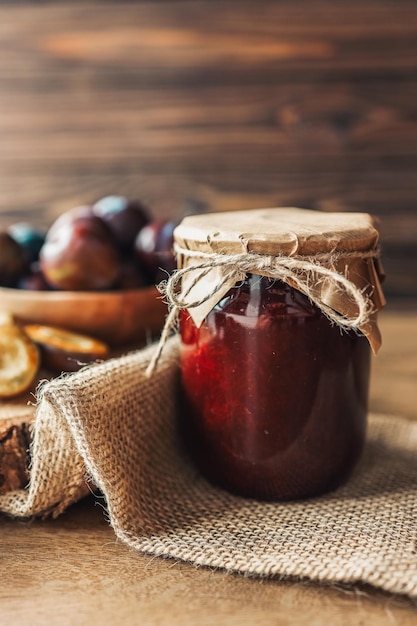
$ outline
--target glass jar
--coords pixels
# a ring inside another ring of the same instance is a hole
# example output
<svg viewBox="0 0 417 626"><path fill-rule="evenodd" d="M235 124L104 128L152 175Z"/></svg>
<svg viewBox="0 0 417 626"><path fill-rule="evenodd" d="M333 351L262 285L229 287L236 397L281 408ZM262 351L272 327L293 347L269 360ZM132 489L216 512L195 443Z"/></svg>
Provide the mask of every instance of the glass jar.
<svg viewBox="0 0 417 626"><path fill-rule="evenodd" d="M201 274L192 287L185 285L186 300L196 288L198 306L180 307L182 401L181 428L187 450L202 473L213 483L238 495L266 500L297 499L320 494L336 487L348 478L361 454L365 438L370 366L370 343L375 342L377 334L367 321L365 334L357 329L346 330L329 320L320 307L298 289L276 277L249 272L234 282L228 273L214 300L212 284L218 273L218 260L228 249L225 240L235 241L228 231L219 229L222 218L220 213L216 217L216 229L207 233L207 223L203 223L201 237L195 227L203 216L187 218L186 228L179 227L176 237L180 250L179 267L187 267L187 247L193 244L214 247L212 233L221 233L221 252L215 249L213 275L207 275L207 251L201 251L202 266L193 258L191 265ZM373 299L372 306L382 306L377 275L373 261L361 264L363 272L358 284L373 283L369 291ZM266 244L268 255L278 247L272 232L264 231L262 247ZM257 227L257 214L252 219L245 215L255 235L249 235L255 243L263 226ZM302 249L303 220L297 238L297 258L306 259L298 254ZM323 297L330 297L332 282L328 280ZM203 301L203 319L197 319L194 308L200 309ZM340 310L352 309L352 303L341 302ZM331 297L340 299L340 284ZM356 254L355 259L355 280L359 275ZM333 251L331 267L336 265ZM318 245L321 260L323 245ZM245 232L247 246L249 227Z"/></svg>
<svg viewBox="0 0 417 626"><path fill-rule="evenodd" d="M251 274L241 285L232 288L209 313L198 329L185 309L180 314L182 383L184 396L183 427L187 448L203 474L216 484L238 494L263 499L291 499L315 495L334 488L346 479L360 456L365 438L370 360L370 348L367 339L353 332L343 333L298 291L279 281Z"/></svg>

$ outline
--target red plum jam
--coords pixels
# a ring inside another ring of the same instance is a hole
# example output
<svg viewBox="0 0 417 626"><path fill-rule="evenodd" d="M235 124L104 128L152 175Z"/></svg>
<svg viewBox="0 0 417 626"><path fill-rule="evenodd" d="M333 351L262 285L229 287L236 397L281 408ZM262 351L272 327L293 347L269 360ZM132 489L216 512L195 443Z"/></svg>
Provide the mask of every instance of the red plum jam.
<svg viewBox="0 0 417 626"><path fill-rule="evenodd" d="M370 363L370 348L366 337L352 331L346 332L330 322L308 298L283 282L249 273L246 280L232 288L208 314L199 329L184 309L180 315L184 437L188 451L203 474L213 483L238 495L265 500L299 499L320 494L335 488L347 479L361 454L365 437Z"/></svg>

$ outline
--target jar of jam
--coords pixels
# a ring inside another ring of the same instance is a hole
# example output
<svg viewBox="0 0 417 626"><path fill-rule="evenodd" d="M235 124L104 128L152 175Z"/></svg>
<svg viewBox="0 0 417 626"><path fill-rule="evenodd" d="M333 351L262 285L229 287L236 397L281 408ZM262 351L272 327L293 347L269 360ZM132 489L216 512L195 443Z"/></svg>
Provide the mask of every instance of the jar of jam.
<svg viewBox="0 0 417 626"><path fill-rule="evenodd" d="M371 348L376 352L380 343L375 313L384 303L379 280L381 276L376 262L378 235L372 218L366 214L326 214L298 209L271 209L186 217L175 233L179 270L174 281L180 288L174 303L180 314L182 399L181 426L187 450L205 477L215 484L239 495L267 500L306 498L331 490L347 479L361 454L365 438Z"/></svg>

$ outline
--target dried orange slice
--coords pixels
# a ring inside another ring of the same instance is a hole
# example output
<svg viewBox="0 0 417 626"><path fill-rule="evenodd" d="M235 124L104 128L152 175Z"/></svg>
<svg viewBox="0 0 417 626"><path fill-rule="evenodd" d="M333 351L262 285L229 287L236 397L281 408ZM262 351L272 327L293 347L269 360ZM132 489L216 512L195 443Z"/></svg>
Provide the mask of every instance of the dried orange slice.
<svg viewBox="0 0 417 626"><path fill-rule="evenodd" d="M40 359L39 352L37 347L20 326L15 323L10 315L1 313L0 318L0 398L8 398L18 395L28 389L34 380L38 371Z"/></svg>
<svg viewBox="0 0 417 626"><path fill-rule="evenodd" d="M104 343L92 337L65 329L59 327L36 324L31 324L24 327L25 331L28 335L40 348L44 367L55 372L71 372L79 370L84 365L97 360L106 358L109 353L109 347Z"/></svg>

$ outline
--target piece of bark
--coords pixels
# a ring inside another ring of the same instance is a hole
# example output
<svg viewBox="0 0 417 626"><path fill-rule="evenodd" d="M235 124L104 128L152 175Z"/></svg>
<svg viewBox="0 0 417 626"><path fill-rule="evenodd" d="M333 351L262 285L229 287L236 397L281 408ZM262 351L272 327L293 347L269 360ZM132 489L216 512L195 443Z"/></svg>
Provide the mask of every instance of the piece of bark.
<svg viewBox="0 0 417 626"><path fill-rule="evenodd" d="M31 425L35 418L35 407L30 405L16 403L2 403L0 406L0 494L23 488L27 485L29 476L28 471L30 457L29 448L31 440Z"/></svg>

